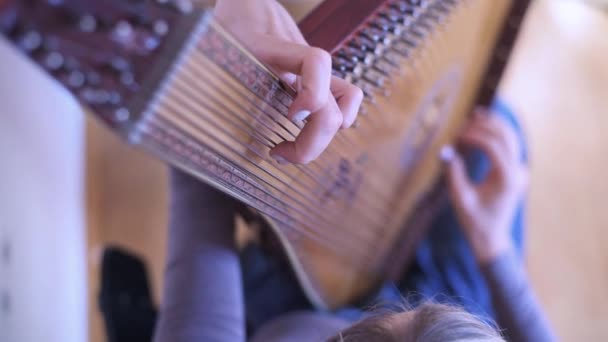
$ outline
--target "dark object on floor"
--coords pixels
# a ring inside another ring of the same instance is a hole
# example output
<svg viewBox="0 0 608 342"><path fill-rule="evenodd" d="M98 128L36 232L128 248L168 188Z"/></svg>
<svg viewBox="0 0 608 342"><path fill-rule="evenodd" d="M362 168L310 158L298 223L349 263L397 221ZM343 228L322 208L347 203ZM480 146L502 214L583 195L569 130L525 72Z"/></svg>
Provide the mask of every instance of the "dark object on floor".
<svg viewBox="0 0 608 342"><path fill-rule="evenodd" d="M101 288L99 298L99 306L105 321L108 342L151 342L157 315L157 312L152 301L147 272L144 262L139 258L123 250L113 247L109 247L104 250L101 272Z"/></svg>

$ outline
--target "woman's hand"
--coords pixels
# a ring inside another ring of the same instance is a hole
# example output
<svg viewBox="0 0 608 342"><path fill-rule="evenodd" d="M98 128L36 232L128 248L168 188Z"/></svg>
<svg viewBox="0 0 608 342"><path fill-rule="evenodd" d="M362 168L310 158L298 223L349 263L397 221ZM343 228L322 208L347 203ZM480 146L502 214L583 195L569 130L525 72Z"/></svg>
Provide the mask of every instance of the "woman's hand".
<svg viewBox="0 0 608 342"><path fill-rule="evenodd" d="M451 199L461 224L479 263L483 265L492 262L495 258L508 251L512 248L511 227L515 212L520 201L528 186L528 171L520 155L521 148L519 140L514 131L505 120L497 116L478 111L470 124L459 139L462 144L478 148L488 156L491 162L491 170L485 179L479 184L474 184L468 177L463 160L452 147L447 147L442 150L442 157L447 164L449 185Z"/></svg>
<svg viewBox="0 0 608 342"><path fill-rule="evenodd" d="M349 128L355 120L363 97L363 91L343 80L332 76L332 63L330 54L320 49L311 47L306 42L294 21L284 8L275 0L218 0L215 10L215 17L250 50L259 59L276 70L285 81L295 86L299 93L288 113L289 119L296 122L306 121L304 128L294 142L283 142L271 151L271 155L280 163L288 162L305 164L314 160L324 151L340 128Z"/></svg>

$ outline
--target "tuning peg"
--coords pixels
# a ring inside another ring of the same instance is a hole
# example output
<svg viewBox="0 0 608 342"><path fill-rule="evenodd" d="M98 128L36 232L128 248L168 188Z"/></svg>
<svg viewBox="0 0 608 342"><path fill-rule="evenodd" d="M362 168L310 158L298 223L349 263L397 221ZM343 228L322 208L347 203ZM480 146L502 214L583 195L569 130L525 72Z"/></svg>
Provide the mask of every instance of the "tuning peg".
<svg viewBox="0 0 608 342"><path fill-rule="evenodd" d="M374 61L375 56L371 53L367 53L359 49L355 49L350 47L343 47L337 54L338 57L356 64L357 63L369 64Z"/></svg>
<svg viewBox="0 0 608 342"><path fill-rule="evenodd" d="M387 33L378 30L370 27L362 29L359 34L363 37L368 39L374 42L385 45L389 45L391 41L391 40Z"/></svg>
<svg viewBox="0 0 608 342"><path fill-rule="evenodd" d="M73 57L67 56L65 59L64 65L63 68L68 72L74 71L79 69L81 66L80 62L75 58Z"/></svg>
<svg viewBox="0 0 608 342"><path fill-rule="evenodd" d="M378 87L383 88L386 80L384 76L372 70L369 70L363 74L363 79L372 85L376 87Z"/></svg>
<svg viewBox="0 0 608 342"><path fill-rule="evenodd" d="M405 1L398 1L393 3L392 4L391 2L390 7L403 14L413 16L417 13L415 5L413 5Z"/></svg>
<svg viewBox="0 0 608 342"><path fill-rule="evenodd" d="M113 92L110 92L109 100L110 104L114 105L118 105L121 103L122 99L122 97L120 93L116 91L111 91Z"/></svg>
<svg viewBox="0 0 608 342"><path fill-rule="evenodd" d="M44 65L49 69L54 71L60 69L64 64L65 59L64 58L61 54L55 51L51 51L53 52L48 53L44 59Z"/></svg>
<svg viewBox="0 0 608 342"><path fill-rule="evenodd" d="M108 91L101 89L96 89L88 87L83 89L79 92L80 98L86 103L90 105L103 105L109 102L110 95Z"/></svg>
<svg viewBox="0 0 608 342"><path fill-rule="evenodd" d="M430 6L430 7L444 15L446 15L450 13L450 6L448 3L444 2L436 2Z"/></svg>
<svg viewBox="0 0 608 342"><path fill-rule="evenodd" d="M407 32L413 36L418 40L422 40L422 39L426 38L430 30L427 30L426 26L422 25L418 22L413 25L412 26Z"/></svg>
<svg viewBox="0 0 608 342"><path fill-rule="evenodd" d="M174 0L174 6L181 12L186 14L192 12L194 8L194 6L191 0Z"/></svg>
<svg viewBox="0 0 608 342"><path fill-rule="evenodd" d="M70 72L67 78L67 84L71 87L75 88L79 88L83 86L85 84L86 80L86 79L85 75L81 72L77 70L75 70Z"/></svg>
<svg viewBox="0 0 608 342"><path fill-rule="evenodd" d="M404 56L401 55L391 49L386 52L382 55L381 60L391 65L396 68L399 68L402 60Z"/></svg>
<svg viewBox="0 0 608 342"><path fill-rule="evenodd" d="M132 38L133 34L134 31L132 26L128 21L122 20L115 25L112 34L116 40L121 41L128 41Z"/></svg>
<svg viewBox="0 0 608 342"><path fill-rule="evenodd" d="M148 34L143 34L138 37L137 42L138 47L139 47L146 51L152 51L156 49L160 45L161 41L155 36L147 35Z"/></svg>
<svg viewBox="0 0 608 342"><path fill-rule="evenodd" d="M389 32L392 26L390 23L380 18L376 18L376 19L372 21L371 26L381 31L385 32Z"/></svg>
<svg viewBox="0 0 608 342"><path fill-rule="evenodd" d="M95 86L99 85L101 82L101 78L100 74L94 71L88 71L90 72L86 72L86 82L88 85Z"/></svg>
<svg viewBox="0 0 608 342"><path fill-rule="evenodd" d="M30 53L36 50L42 46L43 41L42 36L39 32L35 31L28 31L21 37L18 43L20 47L26 51L26 52Z"/></svg>
<svg viewBox="0 0 608 342"><path fill-rule="evenodd" d="M428 0L404 0L408 3L413 6L424 7L426 7L428 4Z"/></svg>
<svg viewBox="0 0 608 342"><path fill-rule="evenodd" d="M129 71L123 71L120 76L120 80L122 84L128 87L130 87L134 85L135 83L135 77L133 73Z"/></svg>
<svg viewBox="0 0 608 342"><path fill-rule="evenodd" d="M125 58L121 57L115 57L111 59L109 63L112 68L116 71L121 72L127 71L131 68L130 64Z"/></svg>
<svg viewBox="0 0 608 342"><path fill-rule="evenodd" d="M84 14L86 15L81 16L78 22L79 29L84 32L90 33L95 31L96 30L98 25L97 20L94 16L89 14Z"/></svg>
<svg viewBox="0 0 608 342"><path fill-rule="evenodd" d="M372 68L383 75L389 77L394 69L395 69L395 67L389 63L388 63L382 59L378 59L373 65Z"/></svg>
<svg viewBox="0 0 608 342"><path fill-rule="evenodd" d="M358 49L364 52L372 53L377 56L381 55L384 49L384 46L361 36L354 36L348 44L354 49Z"/></svg>
<svg viewBox="0 0 608 342"><path fill-rule="evenodd" d="M394 23L400 23L402 20L403 16L394 11L390 9L379 12L379 16L380 16Z"/></svg>
<svg viewBox="0 0 608 342"><path fill-rule="evenodd" d="M334 69L332 71L332 75L339 78L344 79L345 79L346 75L346 73L342 71L337 69L334 66Z"/></svg>
<svg viewBox="0 0 608 342"><path fill-rule="evenodd" d="M156 20L153 24L153 30L155 34L159 36L163 36L167 34L169 31L169 24L164 20L158 19L160 20Z"/></svg>
<svg viewBox="0 0 608 342"><path fill-rule="evenodd" d="M120 108L115 111L114 116L115 121L120 122L124 122L130 119L130 115L131 117L129 110L123 107L124 108Z"/></svg>

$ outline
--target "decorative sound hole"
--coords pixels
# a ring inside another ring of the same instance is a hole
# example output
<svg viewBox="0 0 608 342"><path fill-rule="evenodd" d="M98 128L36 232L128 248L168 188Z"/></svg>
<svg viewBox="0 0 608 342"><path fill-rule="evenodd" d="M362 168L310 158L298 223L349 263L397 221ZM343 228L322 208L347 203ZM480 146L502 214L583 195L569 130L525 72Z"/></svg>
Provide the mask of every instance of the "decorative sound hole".
<svg viewBox="0 0 608 342"><path fill-rule="evenodd" d="M340 200L350 204L355 199L363 181L362 167L368 159L365 154L358 157L356 160L352 161L344 158L340 158L339 162L334 166L328 168L325 173L327 176L320 186L321 198L321 203L325 204L332 201Z"/></svg>
<svg viewBox="0 0 608 342"><path fill-rule="evenodd" d="M415 114L415 122L408 133L408 139L406 139L405 153L403 157L403 165L407 168L411 167L422 155L436 136L446 121L453 110L454 103L461 85L462 75L461 68L456 64L438 80L422 102Z"/></svg>

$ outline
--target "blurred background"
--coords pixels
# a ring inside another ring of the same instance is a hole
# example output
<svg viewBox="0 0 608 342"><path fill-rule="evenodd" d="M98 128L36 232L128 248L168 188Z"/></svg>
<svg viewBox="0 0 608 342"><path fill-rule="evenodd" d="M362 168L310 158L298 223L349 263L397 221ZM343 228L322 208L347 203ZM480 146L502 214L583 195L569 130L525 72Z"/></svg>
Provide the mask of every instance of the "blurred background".
<svg viewBox="0 0 608 342"><path fill-rule="evenodd" d="M70 96L22 60L4 41L0 41L0 256L0 341L105 341L104 329L98 305L100 263L103 246L110 244L124 247L145 259L150 273L154 302L159 304L165 255L167 189L165 169L162 164L125 145L98 123L84 114ZM527 132L532 154L532 180L529 200L527 242L528 264L534 286L560 337L565 341L607 341L608 335L608 180L605 176L608 164L608 2L603 0L536 0L533 4L500 92L519 114ZM320 1L293 0L284 2L295 18L300 18Z"/></svg>

